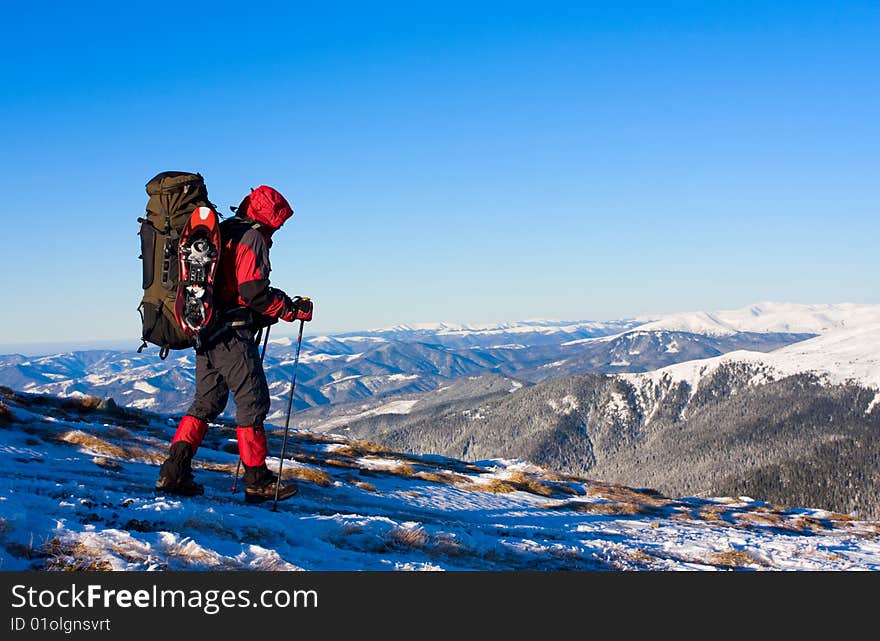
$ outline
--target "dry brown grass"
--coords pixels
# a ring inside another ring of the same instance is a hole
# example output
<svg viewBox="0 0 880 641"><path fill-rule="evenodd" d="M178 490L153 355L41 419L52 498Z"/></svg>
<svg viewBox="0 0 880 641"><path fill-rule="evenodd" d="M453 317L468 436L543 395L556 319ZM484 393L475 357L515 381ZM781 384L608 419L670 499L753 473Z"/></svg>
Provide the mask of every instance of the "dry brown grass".
<svg viewBox="0 0 880 641"><path fill-rule="evenodd" d="M127 454L125 450L118 446L110 443L102 439L78 430L73 430L64 433L59 436L60 440L64 441L70 444L80 446L102 455L118 458L124 458Z"/></svg>
<svg viewBox="0 0 880 641"><path fill-rule="evenodd" d="M487 482L469 484L460 486L460 489L472 491L488 492L493 493L508 493L516 491L518 488L512 484L494 477Z"/></svg>
<svg viewBox="0 0 880 641"><path fill-rule="evenodd" d="M697 518L705 521L716 522L722 521L729 511L729 507L714 505L709 505L699 509L697 513Z"/></svg>
<svg viewBox="0 0 880 641"><path fill-rule="evenodd" d="M368 482L357 480L353 480L352 484L361 489L373 493L377 493L376 487L372 484Z"/></svg>
<svg viewBox="0 0 880 641"><path fill-rule="evenodd" d="M313 462L320 463L327 466L350 469L359 469L360 467L357 463L348 459L328 458L323 461L316 459L312 459Z"/></svg>
<svg viewBox="0 0 880 641"><path fill-rule="evenodd" d="M121 470L122 468L121 464L114 460L101 456L93 457L92 462L99 467L113 471Z"/></svg>
<svg viewBox="0 0 880 641"><path fill-rule="evenodd" d="M102 399L94 396L84 396L80 397L75 397L67 398L62 401L61 406L66 409L85 410L89 411L97 409L102 403Z"/></svg>
<svg viewBox="0 0 880 641"><path fill-rule="evenodd" d="M790 520L791 527L804 531L811 532L819 532L831 529L833 526L832 522L806 515L799 515Z"/></svg>
<svg viewBox="0 0 880 641"><path fill-rule="evenodd" d="M406 478L410 478L416 475L414 469L410 464L402 463L397 465L393 468L387 471L389 472L387 473L397 476Z"/></svg>
<svg viewBox="0 0 880 641"><path fill-rule="evenodd" d="M627 502L599 502L584 504L590 507L584 511L596 514L612 516L630 516L644 514L651 514L651 511L644 506Z"/></svg>
<svg viewBox="0 0 880 641"><path fill-rule="evenodd" d="M438 533L432 539L430 548L430 552L435 555L455 558L462 557L470 554L472 552L450 534L446 533Z"/></svg>
<svg viewBox="0 0 880 641"><path fill-rule="evenodd" d="M528 475L520 471L516 471L507 476L506 481L514 485L520 490L529 492L538 495L546 497L553 496L555 493L554 487L541 482L532 475Z"/></svg>
<svg viewBox="0 0 880 641"><path fill-rule="evenodd" d="M193 468L229 473L233 475L236 469L236 465L231 463L220 463L208 461L201 461L197 458L191 462Z"/></svg>
<svg viewBox="0 0 880 641"><path fill-rule="evenodd" d="M708 563L717 566L729 568L739 568L746 567L757 564L761 564L756 558L744 550L732 549L726 551L713 553L709 556Z"/></svg>
<svg viewBox="0 0 880 641"><path fill-rule="evenodd" d="M470 480L468 477L444 471L420 471L413 475L417 478L431 482L449 484L462 483L466 483Z"/></svg>
<svg viewBox="0 0 880 641"><path fill-rule="evenodd" d="M591 482L586 489L588 495L600 497L611 501L635 503L655 508L667 507L679 505L679 503L656 493L636 490L625 486L611 483Z"/></svg>
<svg viewBox="0 0 880 641"><path fill-rule="evenodd" d="M342 447L338 447L329 452L332 456L357 457L360 455L360 452L350 445L343 445Z"/></svg>
<svg viewBox="0 0 880 641"><path fill-rule="evenodd" d="M44 545L42 551L47 556L46 569L53 571L112 571L112 566L109 561L99 558L80 542L66 543L55 537Z"/></svg>
<svg viewBox="0 0 880 641"><path fill-rule="evenodd" d="M349 445L359 451L365 453L391 453L392 450L376 443L365 441L352 441Z"/></svg>
<svg viewBox="0 0 880 641"><path fill-rule="evenodd" d="M552 497L562 495L578 495L577 491L565 484L552 484L525 472L515 471L503 478L493 478L485 482L460 485L461 489L472 491L482 491L494 493L508 493L516 491L521 491L544 497ZM469 479L463 476L459 482L466 483Z"/></svg>
<svg viewBox="0 0 880 641"><path fill-rule="evenodd" d="M418 549L423 548L429 543L429 535L420 527L413 528L397 526L390 530L387 536L391 543L399 547L414 548Z"/></svg>
<svg viewBox="0 0 880 641"><path fill-rule="evenodd" d="M542 507L549 509L560 510L570 509L577 512L609 516L655 515L656 510L654 507L625 501L612 501L601 500L593 502L573 501L543 505Z"/></svg>
<svg viewBox="0 0 880 641"><path fill-rule="evenodd" d="M657 557L650 554L639 548L633 548L635 549L630 549L625 552L625 557L631 561L643 564L649 564L657 560Z"/></svg>
<svg viewBox="0 0 880 641"><path fill-rule="evenodd" d="M365 457L382 458L387 458L386 454L392 454L392 451L380 445L366 441L348 441L333 449L327 453L335 456L353 458ZM340 445L339 441L333 443L337 445Z"/></svg>
<svg viewBox="0 0 880 641"><path fill-rule="evenodd" d="M107 457L128 459L157 464L162 462L165 458L164 452L159 449L149 449L136 445L122 447L90 434L77 430L72 430L59 435L59 439L70 444L82 447L100 456Z"/></svg>
<svg viewBox="0 0 880 641"><path fill-rule="evenodd" d="M859 520L855 517L850 515L840 513L832 512L827 518L833 521L848 522L856 522Z"/></svg>
<svg viewBox="0 0 880 641"><path fill-rule="evenodd" d="M283 469L283 478L294 478L298 480L309 482L317 485L321 487L328 487L332 485L332 477L325 471L309 467L299 466L290 466Z"/></svg>
<svg viewBox="0 0 880 641"><path fill-rule="evenodd" d="M732 516L738 525L755 526L772 527L786 529L792 529L793 523L777 513L765 511L749 512L737 513Z"/></svg>

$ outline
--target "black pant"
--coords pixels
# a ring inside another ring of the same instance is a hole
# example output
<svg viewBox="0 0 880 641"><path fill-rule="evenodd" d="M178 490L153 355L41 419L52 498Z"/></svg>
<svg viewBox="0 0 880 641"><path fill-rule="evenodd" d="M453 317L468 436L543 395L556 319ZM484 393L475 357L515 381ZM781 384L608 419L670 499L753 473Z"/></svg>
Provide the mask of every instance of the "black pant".
<svg viewBox="0 0 880 641"><path fill-rule="evenodd" d="M231 390L236 408L236 421L238 426L251 426L262 425L270 409L270 400L268 386L252 331L248 329L230 329L210 344L197 351L196 360L196 398L187 413L208 422L215 420L225 409Z"/></svg>

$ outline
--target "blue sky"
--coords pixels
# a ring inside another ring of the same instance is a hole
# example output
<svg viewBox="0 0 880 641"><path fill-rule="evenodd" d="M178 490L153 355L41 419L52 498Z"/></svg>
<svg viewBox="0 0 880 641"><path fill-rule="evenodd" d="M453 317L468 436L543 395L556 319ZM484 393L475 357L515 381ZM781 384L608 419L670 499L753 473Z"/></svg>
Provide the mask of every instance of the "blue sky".
<svg viewBox="0 0 880 641"><path fill-rule="evenodd" d="M5 287L0 343L137 338L139 290L137 219L145 205L144 183L159 170L199 170L206 178L212 200L226 210L253 186L270 183L288 196L297 213L275 239L273 285L316 299L315 333L421 321L486 322L533 318L598 319L694 309L731 308L761 300L880 303L875 242L880 236L880 79L880 4L873 2L671 2L412 3L191 3L167 12L154 3L38 3L2 9L7 30L0 44L0 170L4 226L0 258Z"/></svg>

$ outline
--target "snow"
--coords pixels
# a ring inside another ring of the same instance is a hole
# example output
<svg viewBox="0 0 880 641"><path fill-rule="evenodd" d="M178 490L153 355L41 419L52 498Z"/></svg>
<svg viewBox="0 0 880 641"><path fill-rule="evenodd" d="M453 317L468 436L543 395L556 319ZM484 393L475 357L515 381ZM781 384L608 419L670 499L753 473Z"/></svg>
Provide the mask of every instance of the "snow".
<svg viewBox="0 0 880 641"><path fill-rule="evenodd" d="M626 335L636 336L646 332L670 331L719 336L727 336L742 332L769 333L823 334L831 331L880 323L880 305L860 304L804 304L764 302L738 309L712 312L701 311L640 318L644 322L633 328L623 332L607 336L574 340L562 344L568 346L603 341L612 341ZM666 351L674 353L678 350L678 346L672 343Z"/></svg>
<svg viewBox="0 0 880 641"><path fill-rule="evenodd" d="M393 381L393 382L414 380L418 379L420 375L414 374L406 374L398 373L396 374L389 375L384 378L388 381Z"/></svg>
<svg viewBox="0 0 880 641"><path fill-rule="evenodd" d="M370 330L371 333L396 333L425 332L434 333L440 336L486 336L516 334L531 334L535 333L548 335L559 334L568 334L586 331L604 334L617 329L629 321L564 321L544 319L533 319L524 321L501 323L486 323L460 324L437 322L403 324Z"/></svg>
<svg viewBox="0 0 880 641"><path fill-rule="evenodd" d="M332 386L336 384L352 380L355 380L363 377L363 374L355 374L351 375L343 376L338 372L334 372L331 376L332 382L326 384L322 386L322 389ZM339 378L335 377L339 376Z"/></svg>
<svg viewBox="0 0 880 641"><path fill-rule="evenodd" d="M159 393L160 389L150 384L145 381L136 381L133 386L134 389L148 394L154 394Z"/></svg>
<svg viewBox="0 0 880 641"><path fill-rule="evenodd" d="M568 415L579 409L579 405L575 396L571 395L565 395L561 400L548 399L547 403L558 415Z"/></svg>
<svg viewBox="0 0 880 641"><path fill-rule="evenodd" d="M853 381L864 386L880 390L880 322L854 328L833 330L814 338L792 344L780 349L767 353L739 350L716 357L684 362L642 374L624 374L624 378L636 382L650 380L656 383L664 379L674 382L685 381L695 393L700 380L727 363L746 363L768 371L756 375L755 383L766 381L768 374L783 377L800 373L814 373L830 384L841 384Z"/></svg>
<svg viewBox="0 0 880 641"><path fill-rule="evenodd" d="M629 414L629 406L624 397L620 393L615 391L611 395L609 402L605 405L605 410L608 414L621 419L626 418Z"/></svg>
<svg viewBox="0 0 880 641"><path fill-rule="evenodd" d="M880 404L880 392L877 392L872 400L869 404L865 412L867 414L871 413L874 409L876 407Z"/></svg>
<svg viewBox="0 0 880 641"><path fill-rule="evenodd" d="M314 354L310 353L302 353L300 356L300 362L305 363L317 363L347 358L345 354L334 354L318 353ZM294 364L294 359L288 359L278 363L282 365Z"/></svg>
<svg viewBox="0 0 880 641"><path fill-rule="evenodd" d="M418 403L418 399L414 400L395 400L375 408L351 415L338 416L319 424L316 429L323 432L330 430L342 425L367 417L385 414L409 414L414 406Z"/></svg>
<svg viewBox="0 0 880 641"><path fill-rule="evenodd" d="M854 304L803 304L762 302L739 309L713 312L698 312L671 314L645 323L637 328L643 331L666 330L715 335L730 335L738 332L822 334L834 330L880 323L880 305Z"/></svg>
<svg viewBox="0 0 880 641"><path fill-rule="evenodd" d="M221 449L233 432L213 425L197 457L196 477L206 485L206 495L189 499L152 494L159 463L174 431L173 421L144 417L136 430L105 423L110 415L66 415L59 404L31 403L25 423L15 422L0 431L0 451L7 454L0 476L0 570L83 569L142 570L630 570L709 570L738 568L760 570L880 570L880 524L807 508L779 509L745 497L667 499L627 488L584 480L560 480L530 463L500 459L467 463L436 456L418 456L371 448L336 437L291 432L289 472L319 474L314 482L301 475L299 495L280 504L277 514L266 506L251 506L228 490L236 455ZM332 466L331 461L347 460L352 467ZM18 417L19 409L14 398L6 400ZM277 451L278 437L273 433L270 450Z"/></svg>

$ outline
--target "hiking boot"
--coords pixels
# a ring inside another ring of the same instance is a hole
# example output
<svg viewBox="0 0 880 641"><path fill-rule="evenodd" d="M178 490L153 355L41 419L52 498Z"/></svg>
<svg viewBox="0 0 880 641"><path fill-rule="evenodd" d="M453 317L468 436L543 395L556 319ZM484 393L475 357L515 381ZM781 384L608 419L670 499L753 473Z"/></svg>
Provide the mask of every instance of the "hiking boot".
<svg viewBox="0 0 880 641"><path fill-rule="evenodd" d="M274 481L262 487L246 487L245 492L245 499L247 503L255 504L275 500L276 483ZM281 501L289 498L297 494L298 490L298 486L294 481L281 483L278 494L278 500Z"/></svg>
<svg viewBox="0 0 880 641"><path fill-rule="evenodd" d="M251 466L245 465L243 480L245 487L245 500L249 503L259 503L269 500L274 500L277 477L274 473L270 472L265 464L257 466ZM298 487L296 483L292 482L282 483L279 489L278 496L279 501L292 497L297 493Z"/></svg>
<svg viewBox="0 0 880 641"><path fill-rule="evenodd" d="M194 496L204 494L204 487L195 481L191 470L192 446L188 443L181 440L171 445L169 457L163 463L160 469L160 474L155 486L155 492L173 494L184 496Z"/></svg>
<svg viewBox="0 0 880 641"><path fill-rule="evenodd" d="M170 494L182 496L196 496L204 494L204 486L198 483L191 477L180 480L175 480L161 474L155 485L155 492L162 494Z"/></svg>

